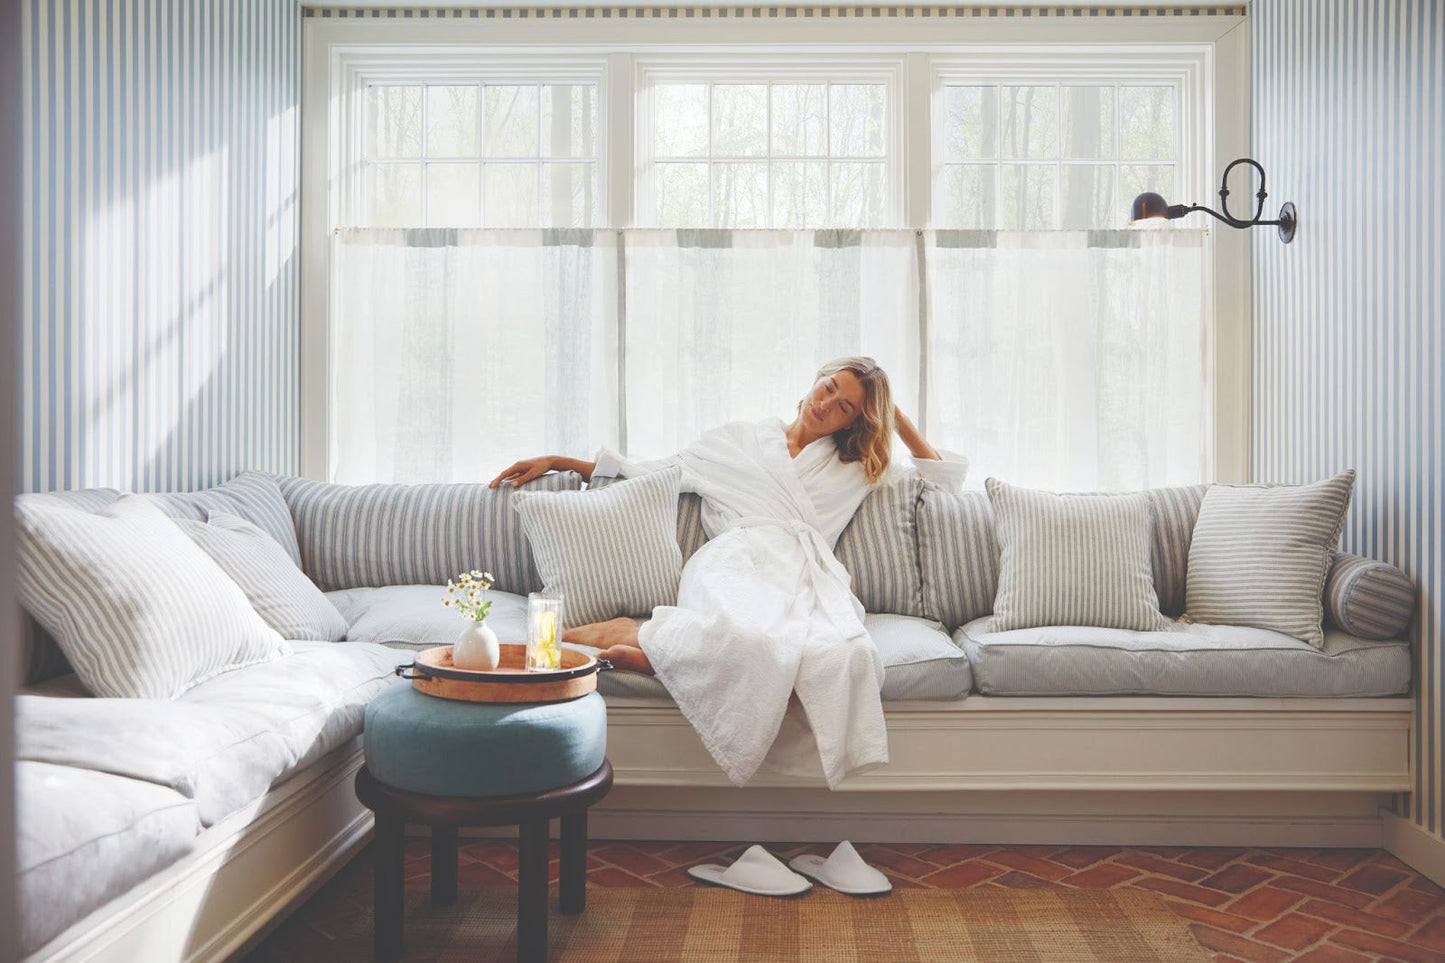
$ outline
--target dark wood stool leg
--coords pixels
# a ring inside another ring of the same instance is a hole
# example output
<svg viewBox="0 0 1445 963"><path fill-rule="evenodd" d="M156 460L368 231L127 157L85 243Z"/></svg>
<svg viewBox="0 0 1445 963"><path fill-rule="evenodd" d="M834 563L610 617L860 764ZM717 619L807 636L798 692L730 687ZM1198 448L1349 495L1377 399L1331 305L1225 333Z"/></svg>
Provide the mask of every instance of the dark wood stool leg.
<svg viewBox="0 0 1445 963"><path fill-rule="evenodd" d="M520 824L520 851L518 908L518 935L517 942L519 963L541 963L547 959L548 833L549 819L530 819Z"/></svg>
<svg viewBox="0 0 1445 963"><path fill-rule="evenodd" d="M377 813L375 822L374 919L374 950L376 958L381 961L400 960L404 951L403 927L404 923L403 878L404 844L404 823L398 818Z"/></svg>
<svg viewBox="0 0 1445 963"><path fill-rule="evenodd" d="M450 905L456 901L458 889L458 828L453 825L436 824L431 826L431 903L436 906Z"/></svg>
<svg viewBox="0 0 1445 963"><path fill-rule="evenodd" d="M559 897L560 911L565 914L576 914L585 911L587 839L587 812L584 807L560 816L561 825Z"/></svg>

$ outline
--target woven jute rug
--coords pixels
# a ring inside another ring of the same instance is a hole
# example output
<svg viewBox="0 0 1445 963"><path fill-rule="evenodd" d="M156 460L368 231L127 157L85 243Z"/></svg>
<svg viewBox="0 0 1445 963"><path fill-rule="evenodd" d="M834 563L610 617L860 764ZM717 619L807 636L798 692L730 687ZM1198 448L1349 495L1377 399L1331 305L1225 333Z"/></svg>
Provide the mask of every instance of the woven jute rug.
<svg viewBox="0 0 1445 963"><path fill-rule="evenodd" d="M585 914L564 918L553 910L549 923L549 959L555 963L645 963L649 961L696 961L700 963L815 961L819 963L928 961L1004 963L1142 963L1210 961L1180 920L1149 893L1071 890L898 890L884 897L859 899L817 887L802 896L784 899L753 896L723 888L696 886L673 889L589 887ZM515 961L515 891L502 886L463 892L455 905L439 909L410 898L406 921L406 961ZM370 912L355 914L343 927L327 926L331 940L284 947L271 942L277 959L371 959Z"/></svg>

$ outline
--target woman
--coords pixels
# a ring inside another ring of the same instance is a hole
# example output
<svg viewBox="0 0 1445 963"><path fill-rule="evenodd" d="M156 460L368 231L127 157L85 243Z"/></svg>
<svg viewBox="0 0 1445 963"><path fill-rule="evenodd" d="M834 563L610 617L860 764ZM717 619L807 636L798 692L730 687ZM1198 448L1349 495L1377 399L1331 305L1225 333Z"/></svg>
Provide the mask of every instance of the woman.
<svg viewBox="0 0 1445 963"><path fill-rule="evenodd" d="M823 774L831 788L848 774L888 761L880 691L884 669L862 622L863 610L849 589L849 575L831 551L868 491L886 479L894 430L909 449L920 472L955 488L967 466L961 459L944 460L893 403L886 374L871 358L851 357L824 364L790 424L778 420L724 425L669 459L634 463L604 448L593 463L552 455L516 462L491 482L523 485L551 469L576 471L589 481L593 475L633 475L673 465L681 468L681 489L701 495L703 528L710 539L683 568L676 606L660 606L640 629L630 618L571 628L563 640L595 646L619 665L656 673L730 780L742 786L762 764L789 774Z"/></svg>

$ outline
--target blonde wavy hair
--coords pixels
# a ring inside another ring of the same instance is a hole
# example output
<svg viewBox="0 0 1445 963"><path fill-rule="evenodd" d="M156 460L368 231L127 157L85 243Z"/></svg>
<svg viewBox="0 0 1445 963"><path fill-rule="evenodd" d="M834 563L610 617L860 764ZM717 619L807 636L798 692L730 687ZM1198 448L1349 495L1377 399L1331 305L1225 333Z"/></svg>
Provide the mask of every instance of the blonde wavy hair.
<svg viewBox="0 0 1445 963"><path fill-rule="evenodd" d="M829 361L819 369L814 382L846 370L858 378L864 389L864 400L859 414L852 425L832 435L841 460L845 462L861 462L866 479L871 483L878 481L889 469L894 425L894 408L888 376L872 357L852 356Z"/></svg>

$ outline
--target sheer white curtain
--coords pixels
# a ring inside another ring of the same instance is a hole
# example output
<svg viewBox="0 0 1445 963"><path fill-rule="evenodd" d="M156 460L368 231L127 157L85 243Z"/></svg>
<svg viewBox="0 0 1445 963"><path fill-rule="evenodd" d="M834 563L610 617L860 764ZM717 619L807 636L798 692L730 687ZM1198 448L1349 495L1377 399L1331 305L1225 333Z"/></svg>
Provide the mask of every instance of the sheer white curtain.
<svg viewBox="0 0 1445 963"><path fill-rule="evenodd" d="M516 458L545 452L587 457L602 443L644 458L676 451L709 428L732 420L790 416L821 362L845 354L870 354L889 372L899 404L922 420L930 441L969 456L975 486L990 474L1018 484L1060 490L1121 490L1198 482L1206 476L1208 437L1204 234L1198 230L1064 232L675 230L481 230L357 228L338 232L334 248L331 348L331 478L345 483L485 480Z"/></svg>
<svg viewBox="0 0 1445 963"><path fill-rule="evenodd" d="M334 245L330 366L331 478L341 483L489 480L514 459L543 452L581 454L618 441L617 233L597 230L354 229L338 231Z"/></svg>
<svg viewBox="0 0 1445 963"><path fill-rule="evenodd" d="M934 443L969 455L972 485L991 475L1021 485L1060 490L1124 490L1201 481L1206 471L1205 283L1202 230L1017 232L943 231L927 233L927 432Z"/></svg>
<svg viewBox="0 0 1445 963"><path fill-rule="evenodd" d="M630 453L648 457L674 451L695 439L702 431L729 421L792 416L821 363L841 355L870 354L888 371L897 401L909 410L917 410L919 377L918 237L911 231L646 230L625 232L625 441Z"/></svg>

